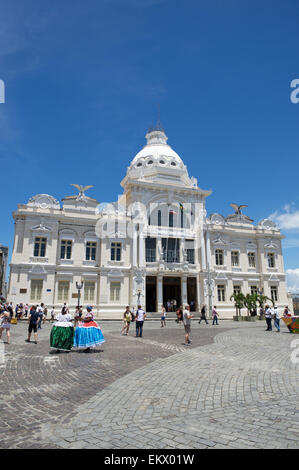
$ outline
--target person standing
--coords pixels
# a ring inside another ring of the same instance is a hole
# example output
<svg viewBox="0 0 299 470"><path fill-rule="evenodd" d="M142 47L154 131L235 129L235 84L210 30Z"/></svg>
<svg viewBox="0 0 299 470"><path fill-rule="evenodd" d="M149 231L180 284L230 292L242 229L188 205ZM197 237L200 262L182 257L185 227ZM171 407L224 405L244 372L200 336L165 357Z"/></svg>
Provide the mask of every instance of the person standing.
<svg viewBox="0 0 299 470"><path fill-rule="evenodd" d="M274 306L274 325L276 328L278 333L279 331L280 333L280 319L281 317L277 306Z"/></svg>
<svg viewBox="0 0 299 470"><path fill-rule="evenodd" d="M25 317L27 318L28 316L29 308L28 304L25 304L24 311L25 309L24 316Z"/></svg>
<svg viewBox="0 0 299 470"><path fill-rule="evenodd" d="M121 335L122 333L123 335L124 331L127 336L129 331L131 320L132 322L132 314L129 306L127 306L125 311L123 315L123 319L124 323L122 330L121 331Z"/></svg>
<svg viewBox="0 0 299 470"><path fill-rule="evenodd" d="M207 325L208 323L206 316L206 307L204 304L201 310L201 315L200 319L198 323L200 324L203 319Z"/></svg>
<svg viewBox="0 0 299 470"><path fill-rule="evenodd" d="M10 313L6 310L5 310L0 313L0 339L2 338L2 334L4 330L6 332L7 340L7 344L10 344L10 334L11 320Z"/></svg>
<svg viewBox="0 0 299 470"><path fill-rule="evenodd" d="M145 320L146 316L146 314L142 308L141 309L141 305L138 305L138 308L136 314L136 337L142 337L144 320Z"/></svg>
<svg viewBox="0 0 299 470"><path fill-rule="evenodd" d="M219 325L218 321L219 315L216 309L216 306L214 306L212 312L213 321L212 325L217 324L215 325Z"/></svg>
<svg viewBox="0 0 299 470"><path fill-rule="evenodd" d="M163 304L161 306L161 327L166 327L166 310Z"/></svg>
<svg viewBox="0 0 299 470"><path fill-rule="evenodd" d="M87 305L87 314L84 316L75 330L74 341L73 346L80 348L85 348L85 352L89 353L91 347L95 347L101 344L105 341L103 334L100 327L94 320L94 315L92 311L92 306ZM66 307L64 312L68 313L68 309Z"/></svg>
<svg viewBox="0 0 299 470"><path fill-rule="evenodd" d="M190 310L190 306L188 305L186 305L183 314L183 321L185 332L185 346L187 346L191 345L192 342L190 338L191 326L191 320L193 316L191 315Z"/></svg>
<svg viewBox="0 0 299 470"><path fill-rule="evenodd" d="M37 307L37 312L39 316L38 323L38 329L41 329L42 319L43 321L44 309L44 305L42 302L41 305Z"/></svg>
<svg viewBox="0 0 299 470"><path fill-rule="evenodd" d="M54 322L55 316L55 307L53 306L50 313L51 314L51 318L50 321L53 322Z"/></svg>
<svg viewBox="0 0 299 470"><path fill-rule="evenodd" d="M265 309L265 317L267 326L267 330L265 331L272 331L272 311L268 304L267 306L266 304Z"/></svg>
<svg viewBox="0 0 299 470"><path fill-rule="evenodd" d="M37 330L37 325L39 318L39 314L35 306L32 306L31 310L30 311L28 322L29 325L28 330L28 339L24 340L29 343L30 343L30 339L32 331L34 331L35 344L37 344L37 337L38 339Z"/></svg>
<svg viewBox="0 0 299 470"><path fill-rule="evenodd" d="M69 352L72 348L74 339L74 327L72 321L72 316L65 311L57 315L56 320L52 328L50 338L50 346L52 350L50 354L58 353L61 351L65 351Z"/></svg>

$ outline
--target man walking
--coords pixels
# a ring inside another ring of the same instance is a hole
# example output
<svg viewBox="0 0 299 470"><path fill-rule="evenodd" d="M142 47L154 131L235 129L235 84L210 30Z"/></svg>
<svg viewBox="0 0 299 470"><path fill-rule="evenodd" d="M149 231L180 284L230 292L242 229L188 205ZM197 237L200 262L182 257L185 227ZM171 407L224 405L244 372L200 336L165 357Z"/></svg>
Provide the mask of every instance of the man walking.
<svg viewBox="0 0 299 470"><path fill-rule="evenodd" d="M274 325L276 328L278 333L279 331L280 333L280 314L277 307L278 306L274 306Z"/></svg>
<svg viewBox="0 0 299 470"><path fill-rule="evenodd" d="M208 323L206 316L206 308L204 304L201 310L201 316L198 323L200 324L203 319L207 325Z"/></svg>
<svg viewBox="0 0 299 470"><path fill-rule="evenodd" d="M191 320L193 316L191 315L190 310L190 306L188 305L186 305L183 314L183 321L185 332L185 346L191 346L189 345L193 342L190 340L191 324Z"/></svg>
<svg viewBox="0 0 299 470"><path fill-rule="evenodd" d="M138 308L136 314L136 337L142 337L143 327L144 321L146 317L146 313L144 311L141 307L141 305L138 305Z"/></svg>

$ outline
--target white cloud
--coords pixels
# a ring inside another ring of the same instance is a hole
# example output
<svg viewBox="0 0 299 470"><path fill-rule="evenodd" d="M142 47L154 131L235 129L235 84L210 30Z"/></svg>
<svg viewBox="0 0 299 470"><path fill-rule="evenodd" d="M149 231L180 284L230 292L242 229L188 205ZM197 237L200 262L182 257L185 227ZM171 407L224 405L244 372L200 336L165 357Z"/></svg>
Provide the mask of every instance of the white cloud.
<svg viewBox="0 0 299 470"><path fill-rule="evenodd" d="M299 229L299 210L296 210L293 203L289 204L286 204L283 208L283 212L276 211L268 217L271 219L282 229L287 230L294 230L298 231Z"/></svg>
<svg viewBox="0 0 299 470"><path fill-rule="evenodd" d="M295 268L297 269L287 269L286 272L286 278L287 290L293 293L299 293L299 268Z"/></svg>

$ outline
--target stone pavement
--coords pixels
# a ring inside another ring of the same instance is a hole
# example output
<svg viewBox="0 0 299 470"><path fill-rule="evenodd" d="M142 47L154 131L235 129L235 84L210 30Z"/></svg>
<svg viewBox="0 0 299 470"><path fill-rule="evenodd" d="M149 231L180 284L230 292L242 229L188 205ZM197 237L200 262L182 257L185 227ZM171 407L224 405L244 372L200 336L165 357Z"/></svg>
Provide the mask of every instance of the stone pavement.
<svg viewBox="0 0 299 470"><path fill-rule="evenodd" d="M48 355L49 324L43 327L38 345L24 343L26 324L19 324L12 329L12 344L5 347L6 362L0 367L1 391L7 396L1 407L0 448L102 448L106 449L139 448L299 448L299 434L298 406L299 390L298 375L299 365L291 362L291 342L299 337L291 335L283 325L281 333L265 332L265 322L248 323L224 321L218 326L192 323L192 347L183 347L183 328L172 321L163 330L158 322L146 322L143 339L135 338L132 330L129 337L119 335L121 325L116 322L101 322L106 341L97 352L89 354L74 351L53 356Z"/></svg>

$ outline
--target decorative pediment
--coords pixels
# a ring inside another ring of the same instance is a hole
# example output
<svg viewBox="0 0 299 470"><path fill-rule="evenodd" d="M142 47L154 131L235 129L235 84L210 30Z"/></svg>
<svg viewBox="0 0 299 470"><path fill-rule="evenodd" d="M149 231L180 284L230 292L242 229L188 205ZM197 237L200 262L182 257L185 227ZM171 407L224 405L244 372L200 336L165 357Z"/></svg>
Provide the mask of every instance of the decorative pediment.
<svg viewBox="0 0 299 470"><path fill-rule="evenodd" d="M273 282L276 281L274 282L279 282L279 279L277 275L278 274L272 273L269 278L269 281Z"/></svg>
<svg viewBox="0 0 299 470"><path fill-rule="evenodd" d="M225 272L217 272L216 276L216 280L220 280L224 281L228 280L227 275Z"/></svg>
<svg viewBox="0 0 299 470"><path fill-rule="evenodd" d="M279 229L277 225L270 219L267 218L262 220L258 223L257 227L261 229L268 230L272 230L279 231Z"/></svg>
<svg viewBox="0 0 299 470"><path fill-rule="evenodd" d="M218 235L213 241L212 239L212 244L216 246L222 245L223 246L227 245L227 242L222 238L220 234L218 234Z"/></svg>
<svg viewBox="0 0 299 470"><path fill-rule="evenodd" d="M209 223L217 225L224 225L225 223L225 218L221 215L217 213L213 213L215 214L211 214L208 219Z"/></svg>
<svg viewBox="0 0 299 470"><path fill-rule="evenodd" d="M47 194L39 194L30 198L27 204L28 206L33 207L37 207L43 209L60 209L60 205L59 201L52 196Z"/></svg>
<svg viewBox="0 0 299 470"><path fill-rule="evenodd" d="M119 279L124 277L124 274L122 270L120 269L111 269L108 273L108 277L111 278L115 279Z"/></svg>
<svg viewBox="0 0 299 470"><path fill-rule="evenodd" d="M257 244L251 241L250 240L247 244L247 250L256 250L257 248Z"/></svg>
<svg viewBox="0 0 299 470"><path fill-rule="evenodd" d="M52 229L49 227L45 226L44 222L42 221L41 220L40 224L33 227L31 229L32 232L36 232L43 233L43 234L47 232L52 232Z"/></svg>
<svg viewBox="0 0 299 470"><path fill-rule="evenodd" d="M37 274L42 275L46 274L46 270L44 266L38 264L34 264L36 265L32 266L31 270L29 272L32 274Z"/></svg>
<svg viewBox="0 0 299 470"><path fill-rule="evenodd" d="M272 249L276 250L278 247L273 241L271 238L269 242L268 240L267 242L264 246L264 248L268 249Z"/></svg>

